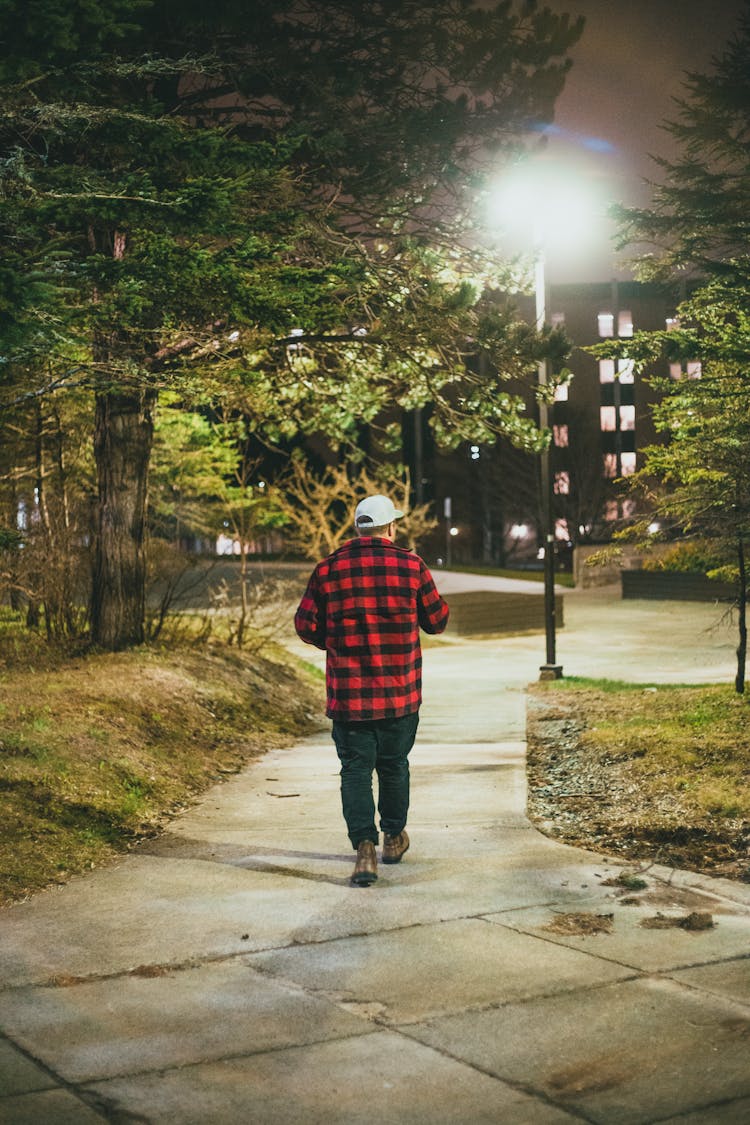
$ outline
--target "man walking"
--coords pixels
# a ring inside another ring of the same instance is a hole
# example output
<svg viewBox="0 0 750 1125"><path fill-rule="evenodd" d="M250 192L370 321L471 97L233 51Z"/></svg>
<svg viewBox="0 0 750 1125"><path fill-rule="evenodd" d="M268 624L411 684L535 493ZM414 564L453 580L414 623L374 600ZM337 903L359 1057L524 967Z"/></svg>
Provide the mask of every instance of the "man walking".
<svg viewBox="0 0 750 1125"><path fill-rule="evenodd" d="M394 544L395 521L404 516L385 495L372 495L357 504L354 522L357 535L316 566L295 616L295 629L302 640L326 651L327 714L333 721L332 735L341 764L341 798L349 837L357 856L351 883L366 887L377 880L376 831L372 777L374 769L378 778L378 810L383 837L383 863L399 863L409 846L406 824L409 804L409 753L415 740L421 701L421 655L419 628L434 635L444 630L450 613L421 557Z"/></svg>

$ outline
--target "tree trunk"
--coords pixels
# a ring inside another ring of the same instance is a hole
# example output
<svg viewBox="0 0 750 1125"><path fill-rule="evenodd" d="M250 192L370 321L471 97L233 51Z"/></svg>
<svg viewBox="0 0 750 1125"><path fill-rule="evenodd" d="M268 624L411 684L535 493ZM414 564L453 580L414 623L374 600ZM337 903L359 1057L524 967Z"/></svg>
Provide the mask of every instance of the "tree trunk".
<svg viewBox="0 0 750 1125"><path fill-rule="evenodd" d="M740 533L737 544L739 573L738 615L739 619L739 642L737 650L737 670L735 682L736 693L743 694L745 689L745 675L747 648L747 618L746 563L743 538Z"/></svg>
<svg viewBox="0 0 750 1125"><path fill-rule="evenodd" d="M44 442L43 437L44 423L41 405L38 399L35 404L34 453L35 480L33 513L31 517L32 527L35 523L46 546L49 542L49 522L47 510L44 457ZM38 593L43 584L39 570L33 570L29 576L31 589L26 614L26 624L29 629L37 629L41 621L41 603ZM46 617L47 636L50 635L49 618Z"/></svg>
<svg viewBox="0 0 750 1125"><path fill-rule="evenodd" d="M16 476L17 468L14 459L9 468L8 477L9 486L7 519L9 529L19 530L19 501ZM16 559L21 552L13 551L14 559L10 573L10 606L13 611L20 612L23 604L23 599L19 583L20 581Z"/></svg>
<svg viewBox="0 0 750 1125"><path fill-rule="evenodd" d="M152 410L155 398L154 392L100 394L96 400L94 448L98 480L98 503L91 611L91 637L94 644L109 650L117 650L142 643L145 637L146 519L148 471L153 438Z"/></svg>

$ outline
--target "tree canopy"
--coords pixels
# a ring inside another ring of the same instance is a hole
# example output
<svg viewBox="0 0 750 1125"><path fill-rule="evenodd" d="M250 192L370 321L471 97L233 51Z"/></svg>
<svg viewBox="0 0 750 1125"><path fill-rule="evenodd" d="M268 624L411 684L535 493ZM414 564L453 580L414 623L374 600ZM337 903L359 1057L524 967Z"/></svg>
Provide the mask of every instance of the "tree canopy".
<svg viewBox="0 0 750 1125"><path fill-rule="evenodd" d="M230 399L258 430L273 438L303 429L343 439L388 406L407 408L431 400L436 434L446 444L503 432L527 447L539 442L535 427L503 382L533 369L542 343L507 305L486 300L486 283L517 280L482 251L472 214L485 170L516 157L531 126L550 117L568 66L566 54L582 27L533 3L484 5L472 0L259 0L250 7L233 0L134 0L0 1L2 41L0 132L0 340L2 401L10 408L25 400L83 389L94 395L98 504L93 611L93 639L112 648L142 637L146 483L153 428L152 412L159 390L177 391L189 405ZM479 379L469 358L485 348L497 377Z"/></svg>

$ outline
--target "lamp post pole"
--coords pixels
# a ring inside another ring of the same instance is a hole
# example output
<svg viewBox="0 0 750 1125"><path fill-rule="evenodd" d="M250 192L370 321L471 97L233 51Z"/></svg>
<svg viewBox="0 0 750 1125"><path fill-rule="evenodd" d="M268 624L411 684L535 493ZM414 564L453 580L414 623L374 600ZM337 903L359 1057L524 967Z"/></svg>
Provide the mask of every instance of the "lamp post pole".
<svg viewBox="0 0 750 1125"><path fill-rule="evenodd" d="M542 525L544 540L543 550L544 570L544 607L546 642L546 662L540 668L540 680L554 680L562 677L562 666L556 662L555 544L555 529L553 509L553 491L551 469L551 448L548 444L542 451L540 464ZM542 332L546 319L546 286L544 253L540 237L536 237L535 262L535 298L537 331ZM545 389L549 381L547 358L542 358L538 365L538 382L541 392L539 407L540 428L547 429L549 422L549 407L546 397Z"/></svg>
<svg viewBox="0 0 750 1125"><path fill-rule="evenodd" d="M565 168L542 162L534 169L518 166L507 170L488 195L488 220L506 234L511 230L532 234L535 257L535 291L537 332L543 331L546 320L546 287L544 247L548 244L548 234L558 241L558 234L571 239L576 228L591 233L594 199L587 199L579 178L573 183ZM559 679L563 670L556 657L555 551L556 535L553 498L552 449L548 446L541 452L540 461L542 555L544 563L544 607L546 642L546 663L540 666L540 679ZM546 398L551 377L547 360L541 360L538 365L539 423L541 430L550 430L551 408Z"/></svg>

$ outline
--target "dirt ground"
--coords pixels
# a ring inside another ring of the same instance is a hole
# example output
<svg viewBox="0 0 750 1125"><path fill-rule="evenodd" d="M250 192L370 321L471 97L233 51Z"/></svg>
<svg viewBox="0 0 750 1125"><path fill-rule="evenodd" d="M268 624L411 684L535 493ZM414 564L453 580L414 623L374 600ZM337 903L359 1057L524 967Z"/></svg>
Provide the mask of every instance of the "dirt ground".
<svg viewBox="0 0 750 1125"><path fill-rule="evenodd" d="M601 754L592 749L587 717L580 700L557 693L531 694L528 698L527 731L528 816L541 831L558 840L625 859L659 863L750 883L750 825L742 818L709 816L694 807L665 776L661 788L645 784L633 768L633 755Z"/></svg>

